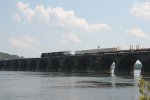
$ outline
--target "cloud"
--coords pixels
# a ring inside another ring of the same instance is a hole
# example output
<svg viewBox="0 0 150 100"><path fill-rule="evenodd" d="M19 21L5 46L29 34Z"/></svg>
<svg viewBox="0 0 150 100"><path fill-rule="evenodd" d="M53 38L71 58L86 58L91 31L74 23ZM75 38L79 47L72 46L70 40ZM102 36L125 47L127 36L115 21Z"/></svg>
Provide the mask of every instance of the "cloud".
<svg viewBox="0 0 150 100"><path fill-rule="evenodd" d="M77 17L74 12L75 11L69 10L70 11L66 11L61 7L54 7L56 8L49 7L45 7L42 5L37 5L36 7L32 8L30 8L30 4L29 3L27 4L20 1L17 4L18 10L19 8L19 13L18 13L12 16L21 16L21 19L29 21L34 20L41 22L41 21L45 23L46 23L47 26L53 29L55 29L54 28L58 30L58 28L61 29L66 32L67 30L67 33L71 33L70 31L80 32L79 31L85 32L102 31L106 31L111 30L111 27L108 25L104 23L89 24L84 18Z"/></svg>
<svg viewBox="0 0 150 100"><path fill-rule="evenodd" d="M34 45L38 43L38 41L30 37L26 36L22 36L18 37L11 37L13 38L9 39L9 43L14 47L20 49L30 49L34 47Z"/></svg>
<svg viewBox="0 0 150 100"><path fill-rule="evenodd" d="M18 13L14 13L12 16L13 19L18 22L21 22L21 18L19 14Z"/></svg>
<svg viewBox="0 0 150 100"><path fill-rule="evenodd" d="M32 18L35 14L34 10L30 8L29 7L30 4L26 4L20 1L17 3L17 6L22 13L22 16L26 18L27 20L31 20Z"/></svg>
<svg viewBox="0 0 150 100"><path fill-rule="evenodd" d="M85 33L89 33L98 32L96 33L103 31L110 31L112 27L104 23L100 23L90 24L86 19L76 16L74 11L72 10L65 10L61 7L57 7L53 8L49 6L50 7L46 7L42 5L38 5L32 8L30 7L30 3L25 3L20 1L17 3L17 7L18 9L12 16L12 18L18 22L26 22L26 24L29 24L33 22L36 23L38 23L43 26L46 26L46 29L51 31L49 32L55 34L55 33L59 33L59 38L60 36L62 40L60 41L64 41L64 44L69 44L69 42L73 43L74 44L80 44L81 40L75 35Z"/></svg>
<svg viewBox="0 0 150 100"><path fill-rule="evenodd" d="M146 2L142 3L141 4L139 3L134 3L132 8L129 10L131 14L135 15L136 16L146 20L150 20L150 2Z"/></svg>
<svg viewBox="0 0 150 100"><path fill-rule="evenodd" d="M67 33L69 34L64 34L62 35L62 39L63 39L61 43L62 46L66 46L68 43L72 44L77 45L81 44L81 41L75 34L71 33Z"/></svg>
<svg viewBox="0 0 150 100"><path fill-rule="evenodd" d="M132 28L128 30L127 29L127 33L134 35L136 37L145 38L149 39L150 38L148 34L147 36L146 32L145 34L142 29L138 28Z"/></svg>

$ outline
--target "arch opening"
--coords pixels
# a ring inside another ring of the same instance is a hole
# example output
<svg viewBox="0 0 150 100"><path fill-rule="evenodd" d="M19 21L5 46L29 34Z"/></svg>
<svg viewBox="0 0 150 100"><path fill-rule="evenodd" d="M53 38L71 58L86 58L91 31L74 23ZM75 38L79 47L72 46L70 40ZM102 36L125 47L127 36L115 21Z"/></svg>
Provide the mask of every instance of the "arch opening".
<svg viewBox="0 0 150 100"><path fill-rule="evenodd" d="M79 72L87 72L87 71L89 68L90 62L88 58L81 58L78 63L77 66L76 71Z"/></svg>
<svg viewBox="0 0 150 100"><path fill-rule="evenodd" d="M134 66L136 62L138 59L137 60L136 56L131 55L133 56L128 56L121 59L117 65L117 67L115 69L115 74L118 75L126 75L133 76L134 74Z"/></svg>
<svg viewBox="0 0 150 100"><path fill-rule="evenodd" d="M58 60L54 59L51 61L51 65L50 70L56 72L59 70L60 66L60 62Z"/></svg>
<svg viewBox="0 0 150 100"><path fill-rule="evenodd" d="M23 60L25 61L21 61L20 71L26 71L27 69L27 64L28 66L27 61Z"/></svg>
<svg viewBox="0 0 150 100"><path fill-rule="evenodd" d="M36 61L30 61L30 62L29 66L28 71L36 71L37 64Z"/></svg>
<svg viewBox="0 0 150 100"><path fill-rule="evenodd" d="M63 63L63 65L61 71L70 72L72 72L74 68L74 63L72 59L66 59Z"/></svg>
<svg viewBox="0 0 150 100"><path fill-rule="evenodd" d="M140 74L142 67L142 63L138 60L137 60L134 65L134 76L140 76Z"/></svg>
<svg viewBox="0 0 150 100"><path fill-rule="evenodd" d="M46 60L41 60L39 64L38 70L41 71L46 71L46 70L49 65L48 61Z"/></svg>
<svg viewBox="0 0 150 100"><path fill-rule="evenodd" d="M114 74L114 72L116 65L114 61L111 66L111 72L113 76Z"/></svg>

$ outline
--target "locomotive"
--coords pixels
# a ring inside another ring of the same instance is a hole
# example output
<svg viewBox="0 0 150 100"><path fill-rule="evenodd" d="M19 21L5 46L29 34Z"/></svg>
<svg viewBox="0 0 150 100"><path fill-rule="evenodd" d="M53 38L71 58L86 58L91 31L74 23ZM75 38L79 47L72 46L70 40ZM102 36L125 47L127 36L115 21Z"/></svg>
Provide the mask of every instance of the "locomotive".
<svg viewBox="0 0 150 100"><path fill-rule="evenodd" d="M53 57L60 56L67 56L71 55L71 51L61 51L59 52L55 52L47 53L43 53L41 54L41 58Z"/></svg>

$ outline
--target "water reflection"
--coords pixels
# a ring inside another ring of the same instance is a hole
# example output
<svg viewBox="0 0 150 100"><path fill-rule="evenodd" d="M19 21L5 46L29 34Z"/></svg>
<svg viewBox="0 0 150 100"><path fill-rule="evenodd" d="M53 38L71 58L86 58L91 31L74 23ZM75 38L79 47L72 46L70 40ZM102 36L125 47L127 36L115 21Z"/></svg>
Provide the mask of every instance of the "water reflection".
<svg viewBox="0 0 150 100"><path fill-rule="evenodd" d="M80 89L81 88L106 88L104 89L109 88L118 88L133 87L135 85L134 81L134 77L132 76L116 76L104 75L100 75L88 73L73 73L75 74L69 73L47 73L41 74L43 73L37 74L40 75L40 77L70 77L69 84L59 85L55 86L51 86L51 88L67 89L74 88ZM95 76L96 80L92 80L90 79L94 78ZM80 79L80 78L85 78L81 80ZM87 79L88 77L89 79L89 80Z"/></svg>
<svg viewBox="0 0 150 100"><path fill-rule="evenodd" d="M92 81L77 81L76 83L72 85L73 84L70 85L66 84L68 85L59 86L55 86L52 88L59 88L63 89L64 87L64 89L69 88L73 88L71 87L78 88L80 89L81 88L98 88L96 89L101 88L106 88L104 89L109 88L107 89L112 88L118 88L133 87L135 85L134 82L124 83L118 83L106 82Z"/></svg>
<svg viewBox="0 0 150 100"><path fill-rule="evenodd" d="M139 76L135 75L134 77L128 76L129 77L110 75L112 76L106 75L99 75L88 73L80 74L82 73L68 73L42 72L0 72L0 100L138 100L139 96L139 90L137 85L139 78ZM149 81L149 78L145 78L148 79Z"/></svg>
<svg viewBox="0 0 150 100"><path fill-rule="evenodd" d="M123 88L128 86L128 87L136 85L133 83L117 83L115 84L116 88Z"/></svg>

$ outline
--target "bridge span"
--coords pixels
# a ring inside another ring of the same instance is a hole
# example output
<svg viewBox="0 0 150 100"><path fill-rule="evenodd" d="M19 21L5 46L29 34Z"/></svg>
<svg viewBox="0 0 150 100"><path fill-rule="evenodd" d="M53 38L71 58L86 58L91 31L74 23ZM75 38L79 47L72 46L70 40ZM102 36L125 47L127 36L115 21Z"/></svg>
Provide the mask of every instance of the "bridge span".
<svg viewBox="0 0 150 100"><path fill-rule="evenodd" d="M150 76L150 51L134 51L130 52L116 52L112 53L106 52L108 53L102 53L90 55L87 54L83 55L75 55L63 56L59 56L43 58L27 58L21 59L5 60L1 60L0 63L0 70L3 71L37 71L56 72L69 72L76 73L80 72L85 73L85 72L88 73L107 74L111 74L111 66L114 62L115 63L115 67L114 72L115 75L133 75L134 73L134 66L137 60L139 60L141 63L142 64L141 75L148 76Z"/></svg>

